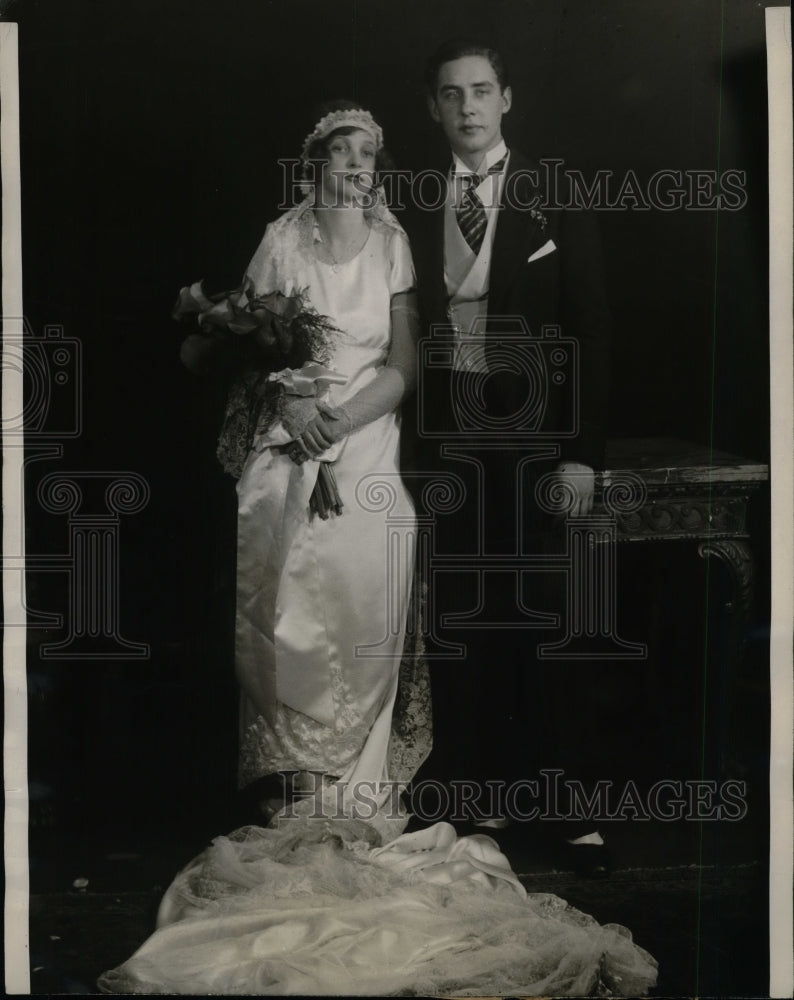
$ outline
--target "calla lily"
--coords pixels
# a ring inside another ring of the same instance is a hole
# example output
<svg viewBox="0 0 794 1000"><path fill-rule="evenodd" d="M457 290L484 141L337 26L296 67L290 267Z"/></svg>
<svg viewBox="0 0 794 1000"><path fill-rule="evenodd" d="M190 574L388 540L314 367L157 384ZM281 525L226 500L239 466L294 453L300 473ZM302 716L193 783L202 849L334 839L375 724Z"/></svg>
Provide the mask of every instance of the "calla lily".
<svg viewBox="0 0 794 1000"><path fill-rule="evenodd" d="M256 348L253 352L243 349L239 356L251 369L265 374L287 368L297 368L311 361L321 361L328 357L331 336L337 331L329 318L319 314L310 306L305 289L287 295L277 289L257 296L252 280L246 276L241 285L232 291L210 296L206 295L201 281L182 288L172 314L177 320L195 316L201 337L215 344L228 343L238 338ZM209 351L204 350L199 340L191 339L185 345L182 355L184 363L193 371L206 371Z"/></svg>
<svg viewBox="0 0 794 1000"><path fill-rule="evenodd" d="M257 296L252 280L246 276L240 286L232 291L207 297L201 281L181 288L171 316L178 320L195 316L200 332L186 336L181 348L181 360L190 371L201 375L208 370L212 354L224 344L237 338L247 338L259 348L259 356L230 394L217 452L224 469L239 478L250 448L276 447L296 440L318 413L318 406L330 384L345 384L348 378L319 363L328 356L331 335L338 332L330 319L317 313L310 305L305 290L286 295L278 290ZM332 469L333 458L327 451L319 466L318 477L310 499L310 511L326 520L332 512L341 515L343 506Z"/></svg>
<svg viewBox="0 0 794 1000"><path fill-rule="evenodd" d="M237 335L247 335L256 331L262 325L255 316L242 310L239 309L231 311L231 317L227 324L229 331Z"/></svg>
<svg viewBox="0 0 794 1000"><path fill-rule="evenodd" d="M176 302L172 311L172 317L176 320L180 320L187 316L194 315L212 308L213 302L203 292L203 280L181 288Z"/></svg>
<svg viewBox="0 0 794 1000"><path fill-rule="evenodd" d="M289 368L270 374L268 382L281 384L288 394L306 397L318 395L323 389L332 384L344 385L348 377L317 363L311 362L298 369Z"/></svg>
<svg viewBox="0 0 794 1000"><path fill-rule="evenodd" d="M263 296L255 297L252 301L252 306L265 308L288 324L298 317L305 308L304 298L300 293L292 296L286 296L278 290Z"/></svg>
<svg viewBox="0 0 794 1000"><path fill-rule="evenodd" d="M266 354L272 354L277 344L277 340L271 323L259 325L253 336L257 344L264 350Z"/></svg>

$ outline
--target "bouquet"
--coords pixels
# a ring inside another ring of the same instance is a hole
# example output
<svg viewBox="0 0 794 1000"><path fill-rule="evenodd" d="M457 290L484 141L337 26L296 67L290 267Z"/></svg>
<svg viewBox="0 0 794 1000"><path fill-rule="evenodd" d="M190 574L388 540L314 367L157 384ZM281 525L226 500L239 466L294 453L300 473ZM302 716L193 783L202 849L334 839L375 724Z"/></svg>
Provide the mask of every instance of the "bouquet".
<svg viewBox="0 0 794 1000"><path fill-rule="evenodd" d="M325 367L329 354L330 336L338 331L329 318L313 310L304 290L288 296L279 291L257 296L248 277L237 290L206 296L201 281L181 289L172 313L174 320L196 319L199 331L186 336L181 349L182 362L194 373L205 373L212 365L212 359L225 349L235 352L242 364L242 374L230 391L216 453L225 470L239 479L249 452L257 441L260 448L285 445L297 438L317 413L316 402L331 384L343 384L347 378ZM331 462L319 463L318 479L310 501L310 510L325 520L331 511L341 515L342 507Z"/></svg>

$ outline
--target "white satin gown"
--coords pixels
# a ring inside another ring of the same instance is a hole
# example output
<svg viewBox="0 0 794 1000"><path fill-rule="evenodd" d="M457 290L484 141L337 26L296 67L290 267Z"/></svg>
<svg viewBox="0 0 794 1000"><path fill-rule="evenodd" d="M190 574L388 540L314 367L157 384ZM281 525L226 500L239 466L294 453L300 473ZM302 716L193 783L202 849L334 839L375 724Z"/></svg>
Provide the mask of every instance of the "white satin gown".
<svg viewBox="0 0 794 1000"><path fill-rule="evenodd" d="M318 461L296 465L287 455L256 440L239 480L236 648L236 669L242 687L240 785L280 770L320 771L340 779L343 786L388 781L388 747L412 577L415 521L413 506L399 475L399 415L392 411L351 433L321 457L332 461L344 511L325 520L309 515L309 498L317 478ZM343 403L374 378L390 353L390 298L415 286L408 240L398 227L375 220L363 249L349 262L334 266L318 261L307 246L299 255L293 282L305 289L312 306L337 326L328 366L348 379L330 388L330 403ZM259 293L285 283L267 235L247 271ZM319 238L315 224L310 239Z"/></svg>

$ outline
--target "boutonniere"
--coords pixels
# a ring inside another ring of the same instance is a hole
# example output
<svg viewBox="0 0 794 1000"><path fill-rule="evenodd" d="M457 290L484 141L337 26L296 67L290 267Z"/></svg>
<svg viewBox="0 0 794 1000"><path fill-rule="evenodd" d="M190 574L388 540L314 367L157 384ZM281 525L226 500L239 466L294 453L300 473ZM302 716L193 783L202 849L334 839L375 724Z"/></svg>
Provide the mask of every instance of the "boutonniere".
<svg viewBox="0 0 794 1000"><path fill-rule="evenodd" d="M529 210L530 218L540 226L541 230L545 231L547 223L546 217L539 209L533 208Z"/></svg>

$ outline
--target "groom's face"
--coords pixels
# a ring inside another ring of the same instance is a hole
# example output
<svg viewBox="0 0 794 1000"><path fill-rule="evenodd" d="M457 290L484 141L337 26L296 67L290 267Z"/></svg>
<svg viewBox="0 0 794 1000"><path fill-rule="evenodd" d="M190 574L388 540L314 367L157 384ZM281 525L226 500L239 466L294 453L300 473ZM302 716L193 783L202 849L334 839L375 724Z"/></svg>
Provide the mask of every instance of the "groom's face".
<svg viewBox="0 0 794 1000"><path fill-rule="evenodd" d="M431 115L442 127L453 151L476 170L478 160L501 141L501 118L511 107L511 92L509 86L502 90L490 61L484 56L470 55L442 64L439 70L435 93L430 97L429 106Z"/></svg>

